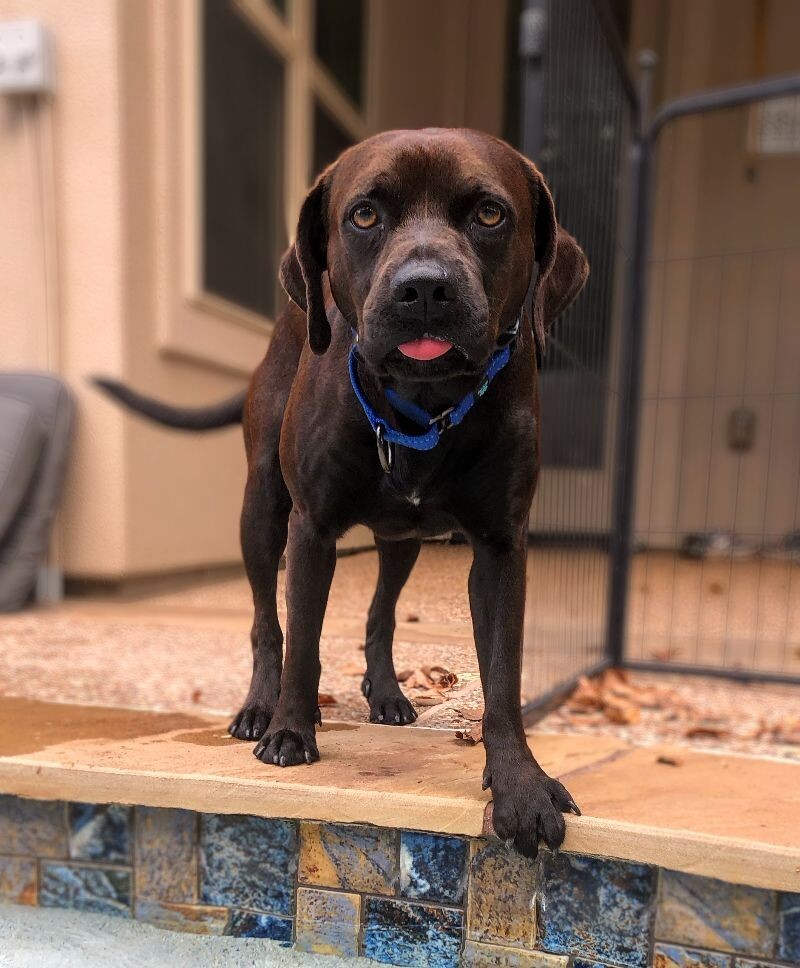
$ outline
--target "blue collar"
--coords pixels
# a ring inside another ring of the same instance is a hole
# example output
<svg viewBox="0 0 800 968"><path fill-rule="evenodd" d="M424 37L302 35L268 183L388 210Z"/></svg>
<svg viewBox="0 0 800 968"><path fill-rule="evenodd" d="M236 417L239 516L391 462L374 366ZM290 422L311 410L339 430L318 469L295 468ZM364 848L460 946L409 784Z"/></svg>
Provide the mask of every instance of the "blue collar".
<svg viewBox="0 0 800 968"><path fill-rule="evenodd" d="M386 473L390 472L394 462L394 446L398 445L420 451L429 451L436 447L443 433L460 424L477 401L485 394L493 380L508 363L514 351L520 325L521 313L512 327L501 335L498 348L493 354L476 388L463 397L459 403L434 416L412 402L402 397L390 388L385 391L385 396L393 408L423 429L421 434L406 434L394 428L375 412L368 401L360 384L357 371L358 350L355 342L350 351L348 365L352 388L375 434L380 463Z"/></svg>

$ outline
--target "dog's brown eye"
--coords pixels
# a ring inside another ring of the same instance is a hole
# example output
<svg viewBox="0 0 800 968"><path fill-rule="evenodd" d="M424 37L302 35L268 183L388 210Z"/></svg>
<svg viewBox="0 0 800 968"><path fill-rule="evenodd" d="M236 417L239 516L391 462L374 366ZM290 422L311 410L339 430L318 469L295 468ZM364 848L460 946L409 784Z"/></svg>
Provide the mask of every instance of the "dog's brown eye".
<svg viewBox="0 0 800 968"><path fill-rule="evenodd" d="M368 229L374 227L378 220L378 215L375 209L369 204L363 203L355 208L351 214L351 220L354 225L361 229Z"/></svg>
<svg viewBox="0 0 800 968"><path fill-rule="evenodd" d="M499 205L489 202L482 203L476 213L477 220L482 226L492 228L497 226L504 220L504 214Z"/></svg>

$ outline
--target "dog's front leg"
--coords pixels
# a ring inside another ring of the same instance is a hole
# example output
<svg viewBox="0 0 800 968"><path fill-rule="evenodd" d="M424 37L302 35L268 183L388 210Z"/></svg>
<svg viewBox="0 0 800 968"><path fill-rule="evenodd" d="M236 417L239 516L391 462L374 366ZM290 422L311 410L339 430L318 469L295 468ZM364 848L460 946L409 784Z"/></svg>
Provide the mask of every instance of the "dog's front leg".
<svg viewBox="0 0 800 968"><path fill-rule="evenodd" d="M307 514L292 510L289 521L286 588L287 606L286 651L279 698L268 731L254 750L254 754L265 763L287 766L313 761L320 758L315 738L315 723L318 717L318 688L320 673L319 644L321 629L336 561L335 537L322 532Z"/></svg>
<svg viewBox="0 0 800 968"><path fill-rule="evenodd" d="M522 534L516 542L479 540L474 542L474 559L469 582L470 600L485 701L483 732L486 755L484 786L492 789L494 830L500 838L512 841L525 856L535 856L540 838L553 850L562 843L566 831L562 811L579 812L570 795L560 782L547 776L535 759L526 742L520 707L522 642L524 616L526 551L524 538Z"/></svg>

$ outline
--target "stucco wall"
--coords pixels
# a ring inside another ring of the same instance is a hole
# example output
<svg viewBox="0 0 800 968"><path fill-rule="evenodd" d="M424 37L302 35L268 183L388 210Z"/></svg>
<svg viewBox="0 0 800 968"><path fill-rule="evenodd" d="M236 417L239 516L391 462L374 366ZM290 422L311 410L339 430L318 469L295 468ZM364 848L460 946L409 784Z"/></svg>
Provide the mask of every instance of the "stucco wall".
<svg viewBox="0 0 800 968"><path fill-rule="evenodd" d="M53 369L67 379L78 400L78 428L54 555L70 577L110 579L239 561L238 516L246 466L238 428L207 435L181 435L138 421L101 397L85 380L93 372L119 376L144 391L176 403L203 404L238 391L266 348L268 332L246 316L222 312L198 294L193 254L197 241L197 66L194 0L0 0L0 19L36 18L52 31L56 46L57 84L53 101L0 99L0 275L0 367ZM369 79L372 127L466 124L501 131L505 5L449 0L437 5L386 0L377 13L375 54ZM424 25L428 56L422 58L420 25Z"/></svg>
<svg viewBox="0 0 800 968"><path fill-rule="evenodd" d="M651 265L636 519L638 535L652 545L671 546L689 531L724 527L755 536L783 534L797 526L800 365L800 201L800 156L752 157L747 150L748 111L737 109L673 124L663 133L658 160L655 231ZM657 99L666 99L711 87L800 70L800 57L795 39L800 32L800 7L791 0L770 0L758 25L754 0L709 0L701 5L677 0L641 6L638 41L658 48ZM727 423L730 412L743 404L757 413L754 449L740 454L727 445Z"/></svg>
<svg viewBox="0 0 800 968"><path fill-rule="evenodd" d="M110 578L238 560L237 517L245 469L238 429L202 438L166 432L123 414L88 386L85 378L94 372L120 376L146 391L176 402L202 403L239 390L266 346L266 335L234 329L230 342L240 344L239 363L222 370L211 352L202 360L182 359L158 332L159 321L186 303L179 251L182 220L178 133L181 129L181 44L174 45L169 74L156 63L155 46L168 27L174 31L188 4L145 0L0 0L0 18L34 17L50 28L56 43L57 85L53 102L3 102L0 196L13 201L9 216L0 220L0 308L10 337L2 340L2 366L51 368L62 374L78 397L78 427L60 526L58 556L68 576Z"/></svg>
<svg viewBox="0 0 800 968"><path fill-rule="evenodd" d="M0 0L0 18L36 17L48 26L57 38L58 93L52 104L36 104L29 99L0 99L0 196L4 213L0 221L0 365L5 368L48 368L58 371L69 381L79 400L79 423L60 528L63 562L71 570L121 571L126 561L125 478L125 429L121 413L94 405L83 377L89 372L121 370L123 354L123 258L119 208L120 138L117 5L107 0Z"/></svg>

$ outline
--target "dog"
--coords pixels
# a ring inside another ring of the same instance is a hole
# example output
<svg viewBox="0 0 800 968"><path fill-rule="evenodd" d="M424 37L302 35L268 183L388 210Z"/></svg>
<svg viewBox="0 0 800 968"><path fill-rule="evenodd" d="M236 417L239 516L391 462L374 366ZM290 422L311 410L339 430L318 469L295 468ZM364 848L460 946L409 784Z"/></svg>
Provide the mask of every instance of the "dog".
<svg viewBox="0 0 800 968"><path fill-rule="evenodd" d="M380 561L378 585L367 617L364 691L372 722L405 725L417 717L397 682L392 656L396 603L426 537L461 530L474 548L468 590L485 705L483 728L486 762L482 787L492 789L494 831L527 856L535 856L540 841L555 849L564 841L564 812L580 812L565 786L542 771L527 743L519 710L528 516L538 475L539 414L536 372L551 323L574 301L588 276L588 262L576 240L557 223L553 199L538 168L507 144L487 134L461 128L384 132L348 149L319 177L302 204L294 243L282 259L279 278L291 301L277 319L267 354L254 373L247 394L205 410L188 411L154 402L113 381L99 381L119 400L163 424L202 430L243 420L248 472L241 522L241 546L254 600L252 680L246 699L229 727L234 738L256 741L255 756L266 764L287 767L317 761L319 639L336 560L336 540L357 523L372 529ZM276 610L277 574L286 548L287 650Z"/></svg>

